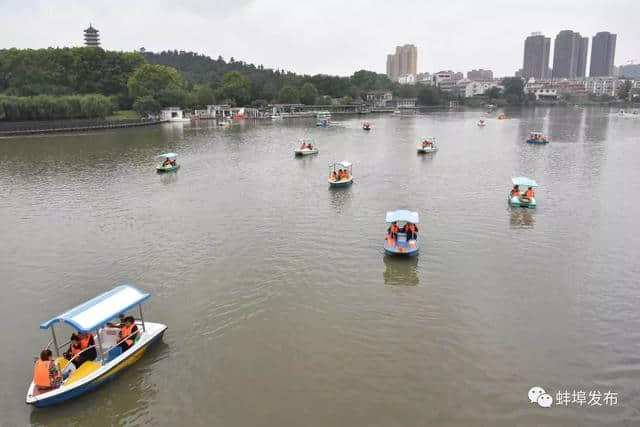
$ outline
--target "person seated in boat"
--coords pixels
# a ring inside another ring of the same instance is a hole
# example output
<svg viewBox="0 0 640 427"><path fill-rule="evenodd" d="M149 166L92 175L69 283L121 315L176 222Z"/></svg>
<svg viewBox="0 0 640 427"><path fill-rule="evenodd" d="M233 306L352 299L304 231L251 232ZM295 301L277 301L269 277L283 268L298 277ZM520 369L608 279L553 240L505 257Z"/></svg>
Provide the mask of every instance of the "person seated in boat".
<svg viewBox="0 0 640 427"><path fill-rule="evenodd" d="M417 236L418 229L416 225L412 223L407 223L403 228L403 232L407 234L407 239L410 240L415 240Z"/></svg>
<svg viewBox="0 0 640 427"><path fill-rule="evenodd" d="M527 191L525 193L525 197L530 200L534 198L535 196L535 195L534 191L532 187L528 187Z"/></svg>
<svg viewBox="0 0 640 427"><path fill-rule="evenodd" d="M300 149L305 149L307 146L306 142L302 142L302 145L301 143Z"/></svg>
<svg viewBox="0 0 640 427"><path fill-rule="evenodd" d="M170 162L171 166L176 166L176 159L171 159Z"/></svg>
<svg viewBox="0 0 640 427"><path fill-rule="evenodd" d="M93 336L91 333L83 333L79 332L78 334L72 334L70 341L71 341L70 347L64 356L74 364L77 369L86 361L92 361L96 359L97 353Z"/></svg>
<svg viewBox="0 0 640 427"><path fill-rule="evenodd" d="M389 226L388 230L388 234L393 240L397 239L397 236L399 229L396 222L394 222Z"/></svg>
<svg viewBox="0 0 640 427"><path fill-rule="evenodd" d="M41 350L40 358L35 362L34 369L33 382L39 391L44 391L58 388L62 383L62 377L55 362L52 357L52 352L48 349Z"/></svg>
<svg viewBox="0 0 640 427"><path fill-rule="evenodd" d="M519 197L520 195L519 186L515 184L511 191L511 197Z"/></svg>
<svg viewBox="0 0 640 427"><path fill-rule="evenodd" d="M346 181L349 180L349 175L348 170L344 169L346 170L343 170L343 172L342 179Z"/></svg>
<svg viewBox="0 0 640 427"><path fill-rule="evenodd" d="M120 328L118 343L123 351L124 352L134 345L136 339L139 334L139 331L135 323L135 319L131 316L126 316L124 324Z"/></svg>
<svg viewBox="0 0 640 427"><path fill-rule="evenodd" d="M163 161L162 165L163 167L171 165L171 161L168 157Z"/></svg>
<svg viewBox="0 0 640 427"><path fill-rule="evenodd" d="M307 146L307 147L309 150L313 150L313 145L312 143L308 143Z"/></svg>

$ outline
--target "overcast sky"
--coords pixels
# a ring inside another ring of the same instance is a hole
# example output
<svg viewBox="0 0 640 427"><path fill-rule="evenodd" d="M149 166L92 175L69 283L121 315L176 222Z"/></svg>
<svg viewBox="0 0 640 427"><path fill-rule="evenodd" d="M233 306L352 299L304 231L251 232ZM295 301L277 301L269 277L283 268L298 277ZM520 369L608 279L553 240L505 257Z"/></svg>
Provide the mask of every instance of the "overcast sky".
<svg viewBox="0 0 640 427"><path fill-rule="evenodd" d="M361 68L385 73L386 53L392 53L397 44L413 43L418 47L418 72L446 70L467 71L473 68L492 69L496 76L511 75L522 66L524 38L531 32L540 31L553 39L560 30L571 29L591 38L598 30L618 33L615 65L627 64L628 59L640 64L640 0L540 0L533 2L499 0L437 1L259 0L196 1L192 0L67 1L63 0L29 1L0 0L0 47L34 48L83 45L82 31L90 22L100 31L103 48L113 50L132 50L142 47L154 51L171 49L196 51L214 57L221 56L301 73L318 73L348 75Z"/></svg>

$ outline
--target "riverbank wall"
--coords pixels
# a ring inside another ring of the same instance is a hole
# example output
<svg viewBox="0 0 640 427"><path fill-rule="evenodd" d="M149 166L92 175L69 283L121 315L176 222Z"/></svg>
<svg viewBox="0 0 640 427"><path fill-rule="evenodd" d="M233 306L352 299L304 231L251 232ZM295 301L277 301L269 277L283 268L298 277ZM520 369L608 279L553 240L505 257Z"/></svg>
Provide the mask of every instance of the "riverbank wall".
<svg viewBox="0 0 640 427"><path fill-rule="evenodd" d="M34 121L20 122L0 122L0 137L5 136L14 136L61 132L73 132L125 128L154 125L162 123L165 121L152 119L118 120L99 120L83 119L81 120Z"/></svg>

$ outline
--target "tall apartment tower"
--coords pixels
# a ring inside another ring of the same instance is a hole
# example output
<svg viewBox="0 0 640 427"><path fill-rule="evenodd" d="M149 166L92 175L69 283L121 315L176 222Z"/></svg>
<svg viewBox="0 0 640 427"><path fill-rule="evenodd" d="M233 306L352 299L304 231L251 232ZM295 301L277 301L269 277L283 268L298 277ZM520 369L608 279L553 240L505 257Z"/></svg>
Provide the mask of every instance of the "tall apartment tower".
<svg viewBox="0 0 640 427"><path fill-rule="evenodd" d="M550 48L550 39L539 33L533 33L525 39L524 54L522 73L522 77L528 79L532 77L536 79L540 79L547 78L549 62Z"/></svg>
<svg viewBox="0 0 640 427"><path fill-rule="evenodd" d="M568 30L562 30L556 37L554 45L554 54L552 74L552 78L565 78L569 79L584 76L586 69L586 61L588 49L588 39L582 37L579 33Z"/></svg>
<svg viewBox="0 0 640 427"><path fill-rule="evenodd" d="M93 28L91 24L88 28L84 30L84 34L85 46L90 47L100 47L99 32L97 29Z"/></svg>
<svg viewBox="0 0 640 427"><path fill-rule="evenodd" d="M592 47L590 69L590 76L612 76L614 72L614 66L616 43L617 35L607 32L599 32L592 38Z"/></svg>
<svg viewBox="0 0 640 427"><path fill-rule="evenodd" d="M391 81L397 81L400 76L410 75L417 76L417 48L413 45L408 44L403 46L397 46L394 54L387 55L387 75Z"/></svg>

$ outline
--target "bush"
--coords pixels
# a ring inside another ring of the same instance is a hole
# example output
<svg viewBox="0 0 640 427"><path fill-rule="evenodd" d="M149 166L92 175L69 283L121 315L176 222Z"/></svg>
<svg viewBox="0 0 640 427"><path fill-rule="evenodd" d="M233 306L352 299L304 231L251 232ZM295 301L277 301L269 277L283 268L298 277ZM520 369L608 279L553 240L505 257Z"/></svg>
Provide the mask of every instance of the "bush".
<svg viewBox="0 0 640 427"><path fill-rule="evenodd" d="M74 119L79 118L104 118L112 112L112 102L108 97L101 95L87 95L57 96L41 95L29 97L5 96L0 94L0 120L11 121L46 120Z"/></svg>

